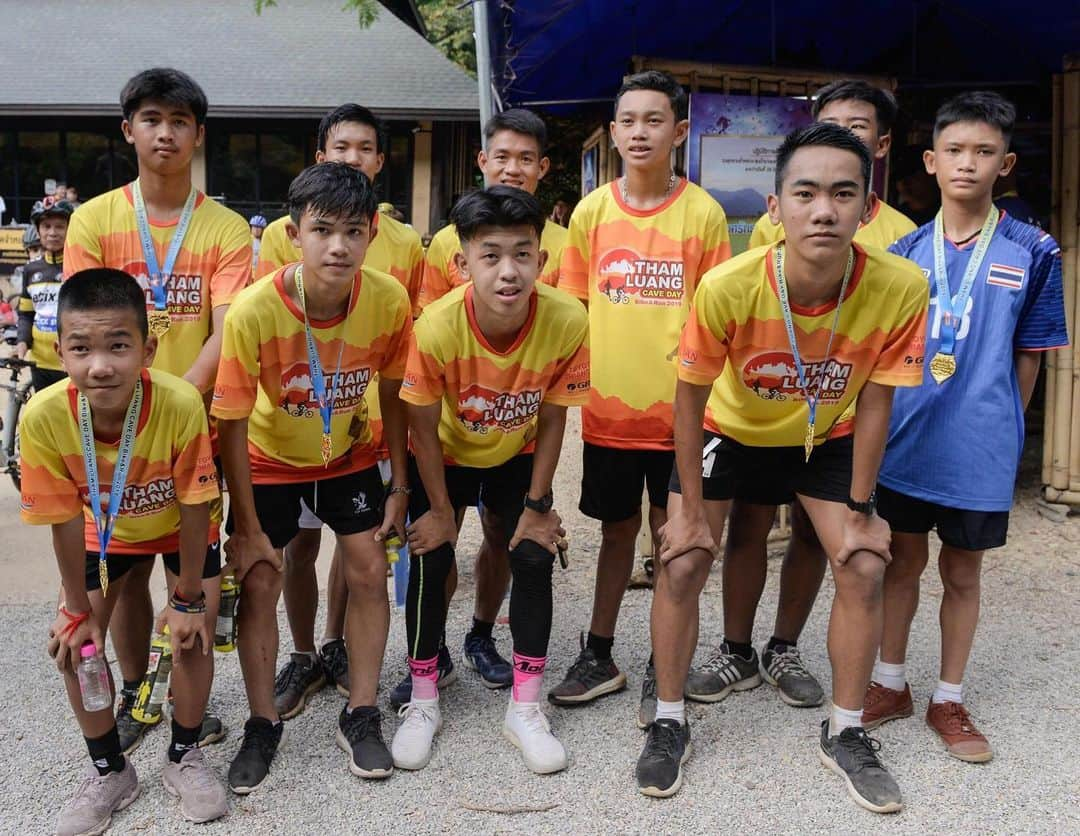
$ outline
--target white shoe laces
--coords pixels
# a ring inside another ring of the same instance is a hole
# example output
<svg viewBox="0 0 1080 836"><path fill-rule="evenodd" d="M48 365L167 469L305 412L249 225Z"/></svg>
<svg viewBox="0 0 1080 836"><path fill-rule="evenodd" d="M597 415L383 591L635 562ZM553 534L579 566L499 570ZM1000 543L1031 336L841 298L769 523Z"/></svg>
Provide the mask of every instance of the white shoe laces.
<svg viewBox="0 0 1080 836"><path fill-rule="evenodd" d="M426 730L427 726L436 726L438 708L437 704L426 704L415 702L410 702L401 706L397 715L402 718L402 725L398 728L414 731Z"/></svg>
<svg viewBox="0 0 1080 836"><path fill-rule="evenodd" d="M516 715L529 732L539 734L550 735L550 725L545 714L541 711L538 703L515 703L513 709Z"/></svg>

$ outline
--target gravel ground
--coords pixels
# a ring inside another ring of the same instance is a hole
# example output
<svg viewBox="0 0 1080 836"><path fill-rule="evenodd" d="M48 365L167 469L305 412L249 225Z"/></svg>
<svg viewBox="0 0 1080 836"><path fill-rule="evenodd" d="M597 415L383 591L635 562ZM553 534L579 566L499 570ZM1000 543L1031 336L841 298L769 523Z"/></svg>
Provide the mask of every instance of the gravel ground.
<svg viewBox="0 0 1080 836"><path fill-rule="evenodd" d="M331 689L321 693L303 715L288 723L286 739L266 785L248 798L231 797L231 815L215 824L197 827L184 823L158 778L168 734L154 730L133 757L143 782L142 798L115 818L113 832L183 833L498 832L850 832L872 829L884 833L969 832L1078 833L1080 684L1079 521L1052 524L1035 514L1035 488L1022 489L1008 546L986 557L983 618L967 679L968 704L998 753L989 765L967 765L946 756L918 716L879 729L885 759L905 790L906 809L895 817L877 817L852 805L837 778L820 767L814 748L822 710L788 709L767 685L712 706L689 705L695 748L682 793L668 801L646 799L634 790L633 768L643 740L634 723L641 675L648 652L648 591L629 591L620 622L616 659L630 677L630 689L582 709L548 709L554 730L571 753L570 769L555 776L532 776L499 731L508 693L488 691L468 670L444 694L444 726L429 767L418 773L398 773L383 783L365 782L350 775L333 735L342 701ZM48 833L87 756L54 670L42 651L55 576L47 532L18 525L16 495L6 486L0 488L0 517L12 533L12 551L0 560L0 629L8 638L0 695L7 719L0 727L5 793L0 820L2 833ZM579 477L579 443L568 439L555 493L572 537L571 568L555 574L557 587L549 682L561 676L576 654L578 630L587 626L598 532L572 508ZM938 578L928 571L911 644L909 676L921 712L936 679ZM211 762L224 774L238 745L246 709L236 654L220 656L212 701L231 731L225 742L208 750ZM829 687L824 639L831 587L828 580L803 640L803 657ZM448 635L456 660L472 607L471 558L461 561L461 585L449 614ZM722 636L719 573L711 581L702 606L702 655ZM395 611L382 684L390 688L403 672L404 617ZM778 561L773 561L755 640L766 640L776 600ZM478 525L470 518L459 551L470 557L478 544ZM500 624L495 634L504 653L510 650L509 628ZM1029 467L1022 482L1034 486L1037 471ZM387 709L387 738L395 727Z"/></svg>

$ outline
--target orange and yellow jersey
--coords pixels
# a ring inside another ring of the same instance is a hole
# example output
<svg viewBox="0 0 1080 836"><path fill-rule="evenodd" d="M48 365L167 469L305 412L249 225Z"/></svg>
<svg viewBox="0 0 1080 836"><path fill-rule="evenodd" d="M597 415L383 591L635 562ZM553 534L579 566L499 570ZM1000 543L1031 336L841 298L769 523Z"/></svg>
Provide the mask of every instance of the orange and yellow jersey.
<svg viewBox="0 0 1080 836"><path fill-rule="evenodd" d="M452 289L465 283L455 263L455 256L462 251L455 225L450 224L437 232L430 242L424 260L423 278L420 294L420 305L421 309L449 293ZM558 280L562 255L567 241L568 233L566 228L546 219L539 246L549 254L542 274L538 278L539 283L555 286Z"/></svg>
<svg viewBox="0 0 1080 836"><path fill-rule="evenodd" d="M212 455L204 403L196 389L185 381L156 369L142 371L143 397L123 499L108 553L125 554L169 553L179 551L180 505L211 504L210 544L219 538L220 512L218 477ZM98 539L90 508L88 486L78 416L78 390L67 379L42 390L31 399L20 418L22 478L21 518L30 524L61 524L83 512L86 520L86 551L98 552ZM119 450L119 438L108 440L95 438L99 489L108 493Z"/></svg>
<svg viewBox="0 0 1080 836"><path fill-rule="evenodd" d="M414 327L401 394L403 401L421 406L442 402L439 435L446 463L481 468L498 466L518 454L533 451L538 413L543 402L570 407L584 404L589 387L588 314L576 300L561 291L538 283L530 301L528 318L515 342L503 352L493 348L484 336L475 318L472 285L459 286L424 310Z"/></svg>
<svg viewBox="0 0 1080 836"><path fill-rule="evenodd" d="M246 221L238 214L198 192L195 209L168 282L167 300L172 327L160 338L153 366L181 377L188 372L212 331L212 309L229 304L251 280L251 234ZM130 185L125 185L83 203L71 217L64 254L65 277L94 266L120 269L134 276L145 289L148 309L153 309L153 300L148 284L146 265L136 223ZM163 263L178 221L159 222L149 219L159 264Z"/></svg>
<svg viewBox="0 0 1080 836"><path fill-rule="evenodd" d="M799 382L778 296L774 264L776 247L753 249L710 271L699 286L679 347L678 379L697 385L712 385L705 421L705 428L751 446L801 446L805 439L808 411ZM816 443L853 432L850 410L867 381L889 386L919 386L922 380L929 284L915 263L880 250L854 245L855 261L829 356L825 357L836 309L836 302L809 309L792 303L793 325L810 392L821 386L816 418Z"/></svg>
<svg viewBox="0 0 1080 836"><path fill-rule="evenodd" d="M578 205L571 218L567 246L562 259L559 286L589 305L592 390L583 413L583 440L596 445L624 449L673 449L673 404L676 382L674 361L681 331L696 287L706 271L730 257L728 226L723 209L707 192L683 179L668 200L651 211L639 211L624 204L616 181L589 194Z"/></svg>
<svg viewBox="0 0 1080 836"><path fill-rule="evenodd" d="M879 199L869 222L860 225L853 240L860 245L886 249L898 240L916 230L916 224L903 214ZM785 237L783 224L773 224L767 213L762 215L756 223L750 237L748 247L752 249L761 246L774 244Z"/></svg>
<svg viewBox="0 0 1080 836"><path fill-rule="evenodd" d="M292 264L244 291L228 312L225 323L222 353L210 414L219 419L248 419L248 442L253 482L261 484L316 481L340 476L373 466L378 459L364 395L377 372L395 380L403 377L412 323L411 308L405 289L393 277L365 266L356 274L350 310L330 320L310 321L327 387L334 397L331 431L333 454L328 467L322 465L323 422L311 381L303 312L286 290L286 282L292 285L295 269Z"/></svg>
<svg viewBox="0 0 1080 836"><path fill-rule="evenodd" d="M405 288L414 309L414 315L419 313L418 303L424 266L424 251L419 234L413 229L389 216L377 213L372 221L376 233L365 255L364 266L394 276ZM301 250L290 241L286 231L286 225L290 219L287 215L270 223L264 231L257 265L254 275L256 279L272 274L284 266L301 260Z"/></svg>

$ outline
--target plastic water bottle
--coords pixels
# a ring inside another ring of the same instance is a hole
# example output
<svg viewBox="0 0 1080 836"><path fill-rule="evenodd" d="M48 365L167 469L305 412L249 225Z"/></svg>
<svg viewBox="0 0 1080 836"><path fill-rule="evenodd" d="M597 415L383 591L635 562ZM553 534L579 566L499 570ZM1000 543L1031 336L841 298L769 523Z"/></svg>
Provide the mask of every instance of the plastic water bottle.
<svg viewBox="0 0 1080 836"><path fill-rule="evenodd" d="M81 661L77 669L77 674L84 711L95 712L111 707L113 702L107 665L103 657L97 653L96 645L91 641L86 641L80 649Z"/></svg>
<svg viewBox="0 0 1080 836"><path fill-rule="evenodd" d="M219 611L215 629L215 651L225 653L234 651L236 646L237 630L236 611L240 587L236 580L234 573L228 571L221 579Z"/></svg>
<svg viewBox="0 0 1080 836"><path fill-rule="evenodd" d="M143 724L156 724L162 719L162 708L167 696L172 664L172 649L167 626L162 633L156 636L151 643L146 674L139 688L135 703L132 708L132 717Z"/></svg>

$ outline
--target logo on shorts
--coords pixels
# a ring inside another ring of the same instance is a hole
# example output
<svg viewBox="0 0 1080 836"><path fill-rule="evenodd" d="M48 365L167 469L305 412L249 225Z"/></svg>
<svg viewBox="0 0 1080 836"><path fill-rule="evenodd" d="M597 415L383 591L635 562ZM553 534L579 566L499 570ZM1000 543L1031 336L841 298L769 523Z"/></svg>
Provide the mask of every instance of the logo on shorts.
<svg viewBox="0 0 1080 836"><path fill-rule="evenodd" d="M632 298L636 304L670 306L681 306L685 290L683 261L673 259L649 259L628 248L617 248L604 253L599 262L599 278L598 289L614 304L629 304Z"/></svg>
<svg viewBox="0 0 1080 836"><path fill-rule="evenodd" d="M458 398L457 417L467 431L485 434L492 428L510 432L530 424L539 411L543 395L542 390L528 390L521 392L500 392L475 384L463 389Z"/></svg>
<svg viewBox="0 0 1080 836"><path fill-rule="evenodd" d="M764 400L786 401L790 399L801 400L803 395L793 357L790 352L772 351L756 355L744 364L742 374L743 384ZM813 392L821 379L820 401L824 403L835 403L841 400L846 390L853 369L853 365L831 358L827 361L811 363L804 365L808 388Z"/></svg>
<svg viewBox="0 0 1080 836"><path fill-rule="evenodd" d="M312 386L309 363L302 362L293 364L282 372L279 405L288 415L295 417L305 417L313 414L318 415L319 407ZM359 369L342 371L338 377L331 373L327 373L326 380L327 391L333 393L335 415L352 411L362 402L371 376L371 370L365 366Z"/></svg>
<svg viewBox="0 0 1080 836"><path fill-rule="evenodd" d="M370 510L365 492L361 491L352 499L354 510L354 515L358 516Z"/></svg>

